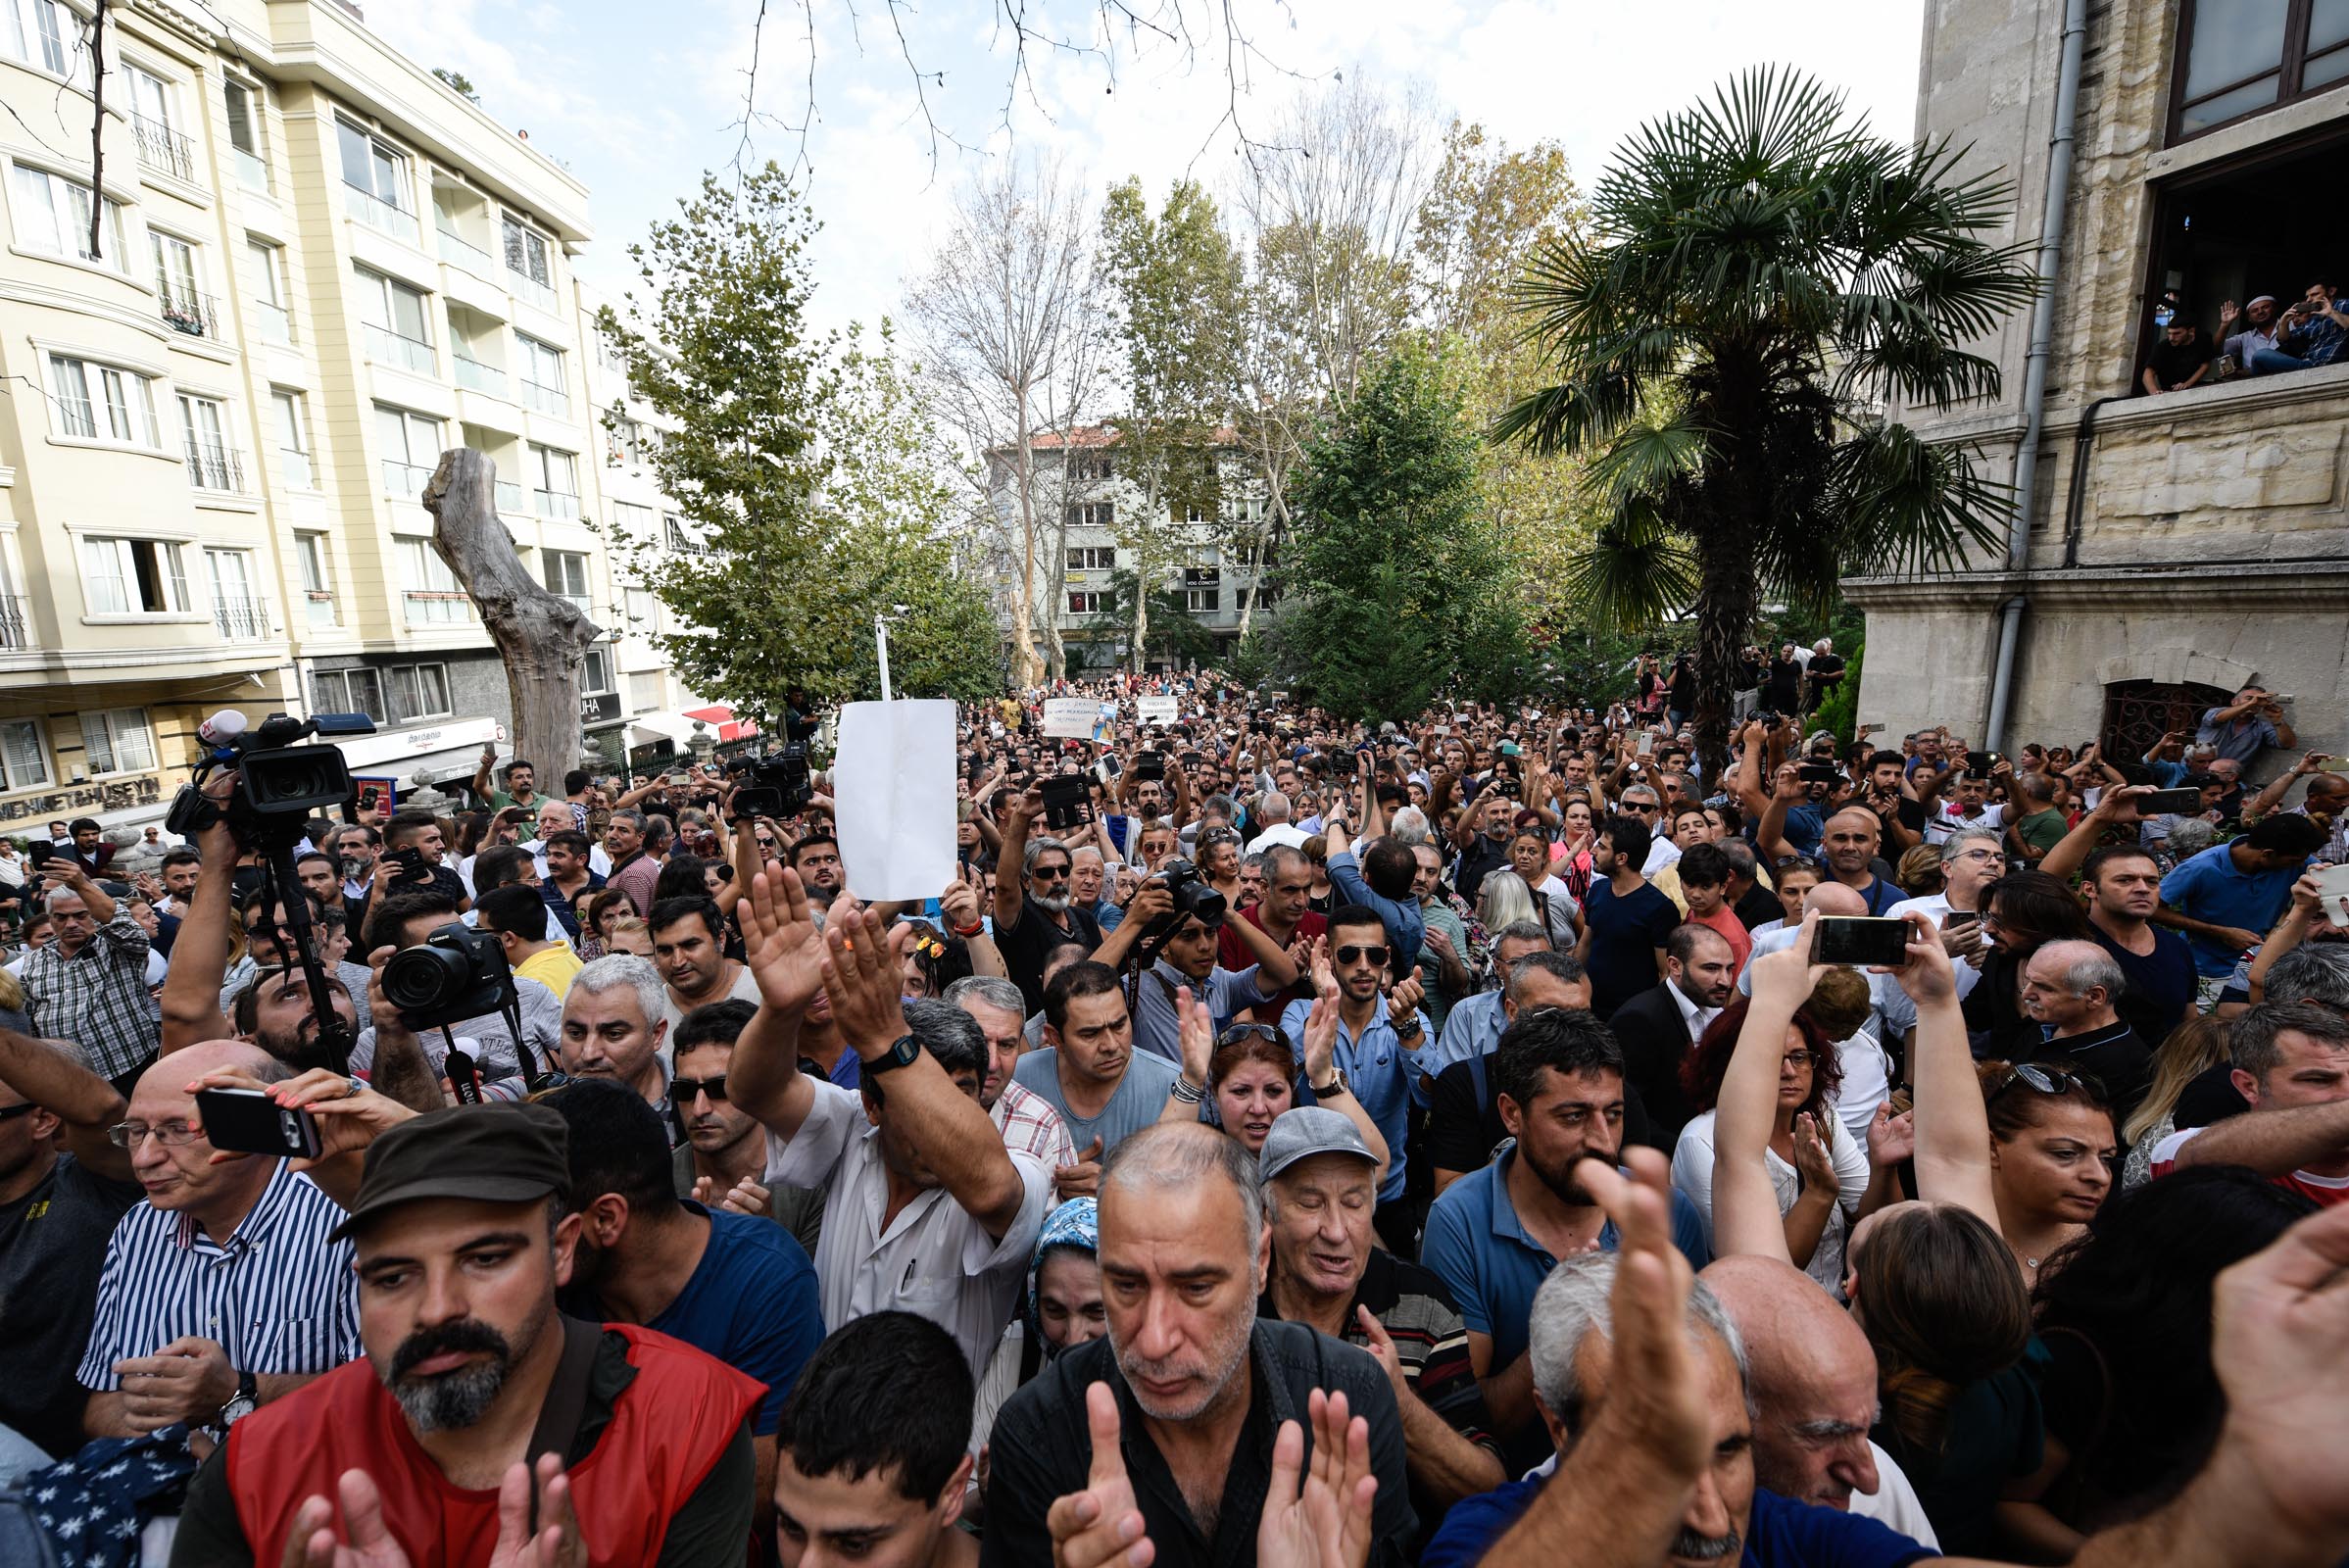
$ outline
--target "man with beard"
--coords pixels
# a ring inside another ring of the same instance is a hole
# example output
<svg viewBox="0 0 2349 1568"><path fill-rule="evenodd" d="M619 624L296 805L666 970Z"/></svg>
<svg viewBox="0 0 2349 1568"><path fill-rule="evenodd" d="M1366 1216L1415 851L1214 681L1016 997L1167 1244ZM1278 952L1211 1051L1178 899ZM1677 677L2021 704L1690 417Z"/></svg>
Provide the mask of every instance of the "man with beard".
<svg viewBox="0 0 2349 1568"><path fill-rule="evenodd" d="M727 921L715 901L704 895L685 895L658 900L647 922L654 946L654 956L667 991L665 1015L671 1031L688 1011L709 1004L726 1000L757 1002L757 985L743 964L724 956Z"/></svg>
<svg viewBox="0 0 2349 1568"><path fill-rule="evenodd" d="M1403 1564L1417 1526L1407 1493L1402 1425L1388 1379L1370 1354L1297 1325L1255 1315L1268 1276L1270 1243L1254 1162L1236 1140L1199 1123L1158 1123L1121 1144L1102 1173L1099 1253L1108 1335L1063 1351L1006 1400L994 1429L982 1564L1103 1563L1148 1540L1150 1555L1118 1558L1174 1568L1212 1563L1277 1568L1307 1562ZM1338 1469L1329 1480L1338 1497L1351 1502L1338 1540L1300 1547L1285 1531L1296 1508L1302 1449L1297 1426L1309 1424L1313 1465ZM1359 1484L1376 1478L1367 1500Z"/></svg>
<svg viewBox="0 0 2349 1568"><path fill-rule="evenodd" d="M1665 981L1626 1003L1608 1021L1625 1058L1627 1079L1637 1092L1664 1148L1673 1144L1691 1114L1680 1077L1696 1042L1734 997L1738 967L1734 948L1717 932L1705 925L1690 922L1675 927L1666 941L1667 972Z"/></svg>
<svg viewBox="0 0 2349 1568"><path fill-rule="evenodd" d="M251 1156L215 1163L189 1085L213 1069L239 1069L266 1083L291 1074L251 1043L214 1040L190 1046L142 1073L130 1097L126 1119L113 1130L146 1198L119 1222L109 1243L88 1342L75 1376L89 1392L83 1425L90 1438L140 1436L176 1423L227 1424L349 1359L358 1349L357 1304L348 1245L332 1230L341 1214L327 1195L282 1160Z"/></svg>
<svg viewBox="0 0 2349 1568"><path fill-rule="evenodd" d="M570 1279L584 1216L563 1212L569 1183L564 1118L547 1105L457 1107L410 1119L376 1139L337 1246L355 1246L364 1357L341 1366L292 1398L240 1420L191 1484L171 1554L174 1566L367 1563L372 1568L582 1560L736 1568L749 1536L756 1481L751 1416L762 1391L754 1380L664 1335L629 1325L602 1327L561 1315L555 1295Z"/></svg>
<svg viewBox="0 0 2349 1568"><path fill-rule="evenodd" d="M827 832L821 830L807 834L792 845L787 858L790 864L800 874L811 900L826 907L846 890L846 876L837 839Z"/></svg>
<svg viewBox="0 0 2349 1568"><path fill-rule="evenodd" d="M825 1188L768 1188L763 1182L766 1148L761 1124L730 1102L727 1079L734 1044L757 1011L755 1004L729 1001L694 1009L678 1027L674 1039L675 1074L670 1081L671 1109L685 1140L672 1152L672 1184L677 1197L694 1199L709 1208L762 1215L790 1232L811 1258L820 1236Z"/></svg>
<svg viewBox="0 0 2349 1568"><path fill-rule="evenodd" d="M2177 1026L2197 1014L2194 953L2181 935L2151 923L2161 905L2161 869L2151 851L2135 844L2098 845L2108 828L2141 822L2140 799L2151 791L2147 785L2106 789L2097 805L2040 863L2040 869L2062 879L2078 867L2093 938L2121 968L2125 983L2116 1005L2141 1041L2159 1044Z"/></svg>
<svg viewBox="0 0 2349 1568"><path fill-rule="evenodd" d="M1584 904L1584 927L1575 955L1590 975L1594 1010L1604 1018L1668 973L1666 943L1670 933L1680 922L1680 909L1639 871L1650 845L1648 828L1630 814L1606 817L1598 829L1592 851L1594 875Z"/></svg>
<svg viewBox="0 0 2349 1568"><path fill-rule="evenodd" d="M568 1125L569 1211L582 1218L569 1284L560 1299L566 1310L593 1321L633 1323L682 1341L760 1382L766 1388L752 1420L758 1474L756 1528L764 1536L775 1462L775 1432L782 1403L823 1335L814 1272L799 1243L764 1220L677 1199L671 1190L669 1152L663 1127L643 1101L615 1084L590 1080L567 1085L545 1098Z"/></svg>
<svg viewBox="0 0 2349 1568"><path fill-rule="evenodd" d="M1055 838L1029 839L1031 824L1044 808L1041 791L1032 791L1004 803L993 915L995 941L1003 957L1009 978L1019 986L1030 1014L1043 1007L1043 959L1050 949L1071 940L1083 943L1089 952L1101 947L1101 933L1091 914L1072 906L1069 881L1074 859L1067 846Z"/></svg>
<svg viewBox="0 0 2349 1568"><path fill-rule="evenodd" d="M1528 1315L1542 1283L1561 1259L1617 1246L1617 1231L1575 1172L1586 1159L1612 1166L1620 1154L1625 1102L1624 1057L1611 1033L1592 1013L1544 1008L1522 1013L1505 1031L1493 1056L1492 1075L1504 1129L1517 1143L1497 1159L1453 1183L1430 1208L1420 1260L1448 1286L1468 1328L1470 1355L1503 1445L1504 1464L1518 1474L1548 1451L1549 1435L1538 1416L1532 1368L1526 1356ZM1674 1191L1671 1213L1674 1244L1699 1267L1709 1258L1701 1218L1687 1198Z"/></svg>

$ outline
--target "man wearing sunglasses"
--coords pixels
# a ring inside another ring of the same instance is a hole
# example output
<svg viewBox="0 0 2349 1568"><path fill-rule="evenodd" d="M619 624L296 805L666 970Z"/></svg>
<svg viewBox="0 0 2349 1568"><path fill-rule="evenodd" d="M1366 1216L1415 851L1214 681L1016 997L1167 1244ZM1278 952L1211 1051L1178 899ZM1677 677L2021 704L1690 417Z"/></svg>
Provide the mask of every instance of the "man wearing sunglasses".
<svg viewBox="0 0 2349 1568"><path fill-rule="evenodd" d="M791 1233L811 1258L819 1239L827 1187L769 1186L762 1180L767 1150L762 1124L730 1102L727 1078L735 1042L756 1013L756 1003L729 1000L692 1009L678 1026L674 1046L675 1073L669 1084L669 1107L685 1139L672 1153L672 1183L677 1197L735 1213L761 1214Z"/></svg>
<svg viewBox="0 0 2349 1568"><path fill-rule="evenodd" d="M994 902L994 936L1012 981L1019 986L1031 1016L1043 1008L1045 955L1054 947L1074 940L1093 950L1101 947L1101 931L1092 915L1074 905L1072 890L1073 854L1057 838L1029 839L1032 825L1045 809L1040 789L1006 800L1002 814L1002 844Z"/></svg>

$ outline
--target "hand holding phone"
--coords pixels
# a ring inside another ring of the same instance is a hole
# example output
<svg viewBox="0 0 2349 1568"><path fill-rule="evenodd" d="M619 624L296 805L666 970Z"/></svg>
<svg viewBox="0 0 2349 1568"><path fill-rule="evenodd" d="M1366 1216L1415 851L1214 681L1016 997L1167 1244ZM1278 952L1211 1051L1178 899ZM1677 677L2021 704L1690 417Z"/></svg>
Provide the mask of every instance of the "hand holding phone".
<svg viewBox="0 0 2349 1568"><path fill-rule="evenodd" d="M206 1140L217 1150L291 1158L317 1158L323 1148L316 1120L304 1109L279 1105L262 1091L241 1089L199 1089L193 1099Z"/></svg>
<svg viewBox="0 0 2349 1568"><path fill-rule="evenodd" d="M1905 920L1878 917L1823 916L1818 920L1811 959L1819 963L1897 968L1907 965L1909 927Z"/></svg>

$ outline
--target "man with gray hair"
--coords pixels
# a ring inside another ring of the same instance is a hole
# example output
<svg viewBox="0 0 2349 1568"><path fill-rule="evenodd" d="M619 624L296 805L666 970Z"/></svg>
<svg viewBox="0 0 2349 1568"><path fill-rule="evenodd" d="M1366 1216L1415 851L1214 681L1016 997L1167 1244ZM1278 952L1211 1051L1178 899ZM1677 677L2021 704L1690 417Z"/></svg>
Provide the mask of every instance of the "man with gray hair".
<svg viewBox="0 0 2349 1568"><path fill-rule="evenodd" d="M941 999L970 1014L985 1036L987 1054L979 1098L1008 1149L1024 1150L1054 1169L1077 1163L1073 1143L1059 1114L1046 1099L1013 1080L1012 1073L1027 1047L1023 996L1007 979L970 974L949 984Z"/></svg>
<svg viewBox="0 0 2349 1568"><path fill-rule="evenodd" d="M38 1033L76 1040L88 1051L93 1068L125 1094L157 1053L161 1022L158 1006L145 982L150 939L132 915L127 899L118 906L76 860L58 856L45 867L46 909L54 923L55 939L25 956L18 972L25 995L25 1009Z"/></svg>
<svg viewBox="0 0 2349 1568"><path fill-rule="evenodd" d="M1029 1014L1042 1009L1044 957L1051 949L1074 940L1091 951L1100 948L1103 933L1093 915L1073 904L1074 858L1068 846L1054 837L1031 838L1031 826L1045 809L1040 789L1005 801L993 908L994 936L1010 979L1019 987Z"/></svg>
<svg viewBox="0 0 2349 1568"><path fill-rule="evenodd" d="M1256 817L1263 825L1262 829L1247 846L1248 853L1258 854L1275 845L1300 849L1309 836L1297 827L1292 820L1294 806L1288 795L1277 789L1265 793L1257 803Z"/></svg>
<svg viewBox="0 0 2349 1568"><path fill-rule="evenodd" d="M2026 963L2020 1000L2024 1010L2048 1033L2031 1059L2065 1063L2092 1076L2101 1086L2117 1126L2124 1124L2145 1093L2150 1075L2151 1053L2115 1009L2126 984L2122 969L2104 948L2089 940L2048 942L2036 950Z"/></svg>
<svg viewBox="0 0 2349 1568"><path fill-rule="evenodd" d="M1370 1564L1405 1564L1417 1527L1407 1491L1402 1424L1389 1378L1371 1354L1299 1325L1257 1316L1271 1253L1255 1161L1234 1138L1198 1123L1159 1122L1118 1143L1100 1179L1099 1255L1108 1335L1060 1353L1007 1400L996 1422L981 1562L988 1568L1105 1560L1148 1540L1157 1565L1263 1563L1296 1561L1260 1550L1296 1498L1294 1471L1282 1496L1273 1437L1291 1423L1306 1427L1313 1466L1343 1455L1338 1495L1349 1498L1362 1476L1377 1477L1365 1546Z"/></svg>
<svg viewBox="0 0 2349 1568"><path fill-rule="evenodd" d="M573 1078L606 1077L634 1089L661 1116L673 1150L682 1139L681 1125L670 1113L668 1095L670 1045L665 988L657 967L646 957L624 954L608 956L585 964L573 978L563 1004L560 1055L563 1070Z"/></svg>

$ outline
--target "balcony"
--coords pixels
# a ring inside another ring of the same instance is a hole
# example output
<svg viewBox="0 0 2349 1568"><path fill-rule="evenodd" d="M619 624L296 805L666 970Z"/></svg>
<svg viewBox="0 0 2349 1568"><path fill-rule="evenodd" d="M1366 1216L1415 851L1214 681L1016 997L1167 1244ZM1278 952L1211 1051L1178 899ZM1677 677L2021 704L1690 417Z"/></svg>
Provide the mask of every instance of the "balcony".
<svg viewBox="0 0 2349 1568"><path fill-rule="evenodd" d="M434 626L461 623L472 619L474 612L469 596L461 591L435 591L410 590L403 593L406 623L412 626Z"/></svg>
<svg viewBox="0 0 2349 1568"><path fill-rule="evenodd" d="M514 295L551 313L557 310L557 297L551 285L533 278L509 265L506 273L506 283Z"/></svg>
<svg viewBox="0 0 2349 1568"><path fill-rule="evenodd" d="M525 406L537 412L561 417L567 417L569 409L567 391L563 388L523 378L521 382Z"/></svg>
<svg viewBox="0 0 2349 1568"><path fill-rule="evenodd" d="M257 300L249 301L256 334L262 341L289 346L293 340L291 331L290 313L286 308L271 301Z"/></svg>
<svg viewBox="0 0 2349 1568"><path fill-rule="evenodd" d="M550 519L576 519L579 515L579 499L575 494L540 488L533 491L537 516Z"/></svg>
<svg viewBox="0 0 2349 1568"><path fill-rule="evenodd" d="M369 357L377 361L428 375L436 373L436 359L433 345L428 341L407 337L387 327L367 322L367 340Z"/></svg>
<svg viewBox="0 0 2349 1568"><path fill-rule="evenodd" d="M382 459L383 489L386 496L419 502L433 471L432 466L416 465L393 459Z"/></svg>
<svg viewBox="0 0 2349 1568"><path fill-rule="evenodd" d="M213 493L241 496L249 494L243 469L241 454L233 448L219 443L190 441L187 447L185 459L192 484L199 490Z"/></svg>
<svg viewBox="0 0 2349 1568"><path fill-rule="evenodd" d="M313 628L330 628L338 625L338 615L334 595L328 590L314 589L304 592L307 624Z"/></svg>
<svg viewBox="0 0 2349 1568"><path fill-rule="evenodd" d="M266 196L271 194L271 185L268 164L255 152L241 147L232 147L232 160L239 181L248 189Z"/></svg>
<svg viewBox="0 0 2349 1568"><path fill-rule="evenodd" d="M132 133L140 164L145 169L190 182L195 179L195 162L190 138L143 115L132 114L131 119Z"/></svg>
<svg viewBox="0 0 2349 1568"><path fill-rule="evenodd" d="M487 251L465 240L450 228L436 222L437 250L442 261L461 267L485 278L494 277L493 258Z"/></svg>
<svg viewBox="0 0 2349 1568"><path fill-rule="evenodd" d="M418 225L415 215L356 185L345 183L346 210L352 218L413 245L418 242Z"/></svg>
<svg viewBox="0 0 2349 1568"><path fill-rule="evenodd" d="M289 490L308 491L316 488L316 476L311 455L306 451L296 448L279 448L280 477Z"/></svg>
<svg viewBox="0 0 2349 1568"><path fill-rule="evenodd" d="M509 395L508 374L503 368L454 352L456 381L460 386L505 398Z"/></svg>
<svg viewBox="0 0 2349 1568"><path fill-rule="evenodd" d="M499 480L494 482L495 508L503 515L524 515L527 512L524 488L519 482Z"/></svg>
<svg viewBox="0 0 2349 1568"><path fill-rule="evenodd" d="M165 282L158 286L158 307L160 318L176 331L191 336L219 340L220 332L217 298L176 283Z"/></svg>
<svg viewBox="0 0 2349 1568"><path fill-rule="evenodd" d="M266 597L215 594L213 616L217 630L223 638L233 641L252 641L266 639L271 634L270 616Z"/></svg>
<svg viewBox="0 0 2349 1568"><path fill-rule="evenodd" d="M27 599L22 595L0 594L0 650L24 650L33 646Z"/></svg>

